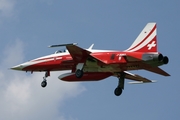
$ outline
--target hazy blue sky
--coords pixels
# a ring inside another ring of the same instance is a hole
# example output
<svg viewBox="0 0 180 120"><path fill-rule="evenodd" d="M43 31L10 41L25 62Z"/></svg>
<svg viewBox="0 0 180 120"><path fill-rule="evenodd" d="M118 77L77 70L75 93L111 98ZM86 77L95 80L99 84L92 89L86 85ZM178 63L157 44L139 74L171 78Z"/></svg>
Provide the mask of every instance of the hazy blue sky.
<svg viewBox="0 0 180 120"><path fill-rule="evenodd" d="M180 37L180 2L177 0L172 1L156 0L135 0L133 1L121 0L43 0L0 0L0 57L0 97L0 119L27 120L53 120L118 120L171 120L176 120L180 119L180 94L179 63L180 59L179 55ZM87 48L93 43L95 44L94 48L99 49L108 49L123 50L128 48L144 27L149 22L156 22L158 35L158 50L169 57L170 61L168 65L162 66L163 69L171 74L171 78L144 71L133 71L133 72L153 80L159 81L153 84L132 85L125 82L125 89L120 97L116 97L113 92L117 85L118 79L113 77L97 82L69 83L61 81L56 78L63 72L58 72L52 73L50 78L48 78L48 84L46 88L41 88L40 84L45 73L36 73L32 74L28 73L8 70L10 67L38 57L53 53L58 49L56 48L47 48L48 45L54 44L69 43L76 42L80 47Z"/></svg>

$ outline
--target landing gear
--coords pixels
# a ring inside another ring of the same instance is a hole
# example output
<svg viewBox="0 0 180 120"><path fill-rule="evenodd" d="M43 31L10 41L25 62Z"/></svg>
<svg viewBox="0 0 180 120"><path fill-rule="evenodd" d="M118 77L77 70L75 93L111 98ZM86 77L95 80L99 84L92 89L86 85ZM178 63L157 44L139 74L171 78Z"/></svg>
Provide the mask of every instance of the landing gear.
<svg viewBox="0 0 180 120"><path fill-rule="evenodd" d="M43 80L41 84L41 85L43 88L47 86L47 81L45 80Z"/></svg>
<svg viewBox="0 0 180 120"><path fill-rule="evenodd" d="M77 78L81 78L83 75L83 69L84 63L78 63L76 67L76 71L75 74Z"/></svg>
<svg viewBox="0 0 180 120"><path fill-rule="evenodd" d="M116 96L120 96L121 95L124 88L124 83L125 73L124 72L120 73L120 75L118 85L116 89L115 88L114 93Z"/></svg>
<svg viewBox="0 0 180 120"><path fill-rule="evenodd" d="M46 79L49 75L50 77L50 71L46 71L45 74L44 78L43 76L43 80L41 84L41 85L43 88L47 86L47 80Z"/></svg>
<svg viewBox="0 0 180 120"><path fill-rule="evenodd" d="M114 90L114 93L116 96L120 96L122 93L122 88L118 87Z"/></svg>
<svg viewBox="0 0 180 120"><path fill-rule="evenodd" d="M83 75L83 70L77 69L79 70L76 70L75 74L77 78L81 78Z"/></svg>

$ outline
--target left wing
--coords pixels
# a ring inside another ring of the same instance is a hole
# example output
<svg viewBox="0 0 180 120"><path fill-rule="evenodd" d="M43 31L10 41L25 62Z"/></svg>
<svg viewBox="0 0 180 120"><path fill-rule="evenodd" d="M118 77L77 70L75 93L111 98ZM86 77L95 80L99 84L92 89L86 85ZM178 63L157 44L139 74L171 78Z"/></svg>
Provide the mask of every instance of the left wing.
<svg viewBox="0 0 180 120"><path fill-rule="evenodd" d="M67 45L66 47L72 57L75 62L82 62L86 61L86 60L90 54L91 52L81 48L75 45Z"/></svg>
<svg viewBox="0 0 180 120"><path fill-rule="evenodd" d="M78 63L82 62L85 63L87 59L89 60L96 61L102 64L107 64L105 63L101 60L90 55L91 53L91 52L85 49L79 47L75 45L66 45L66 47L73 59L73 61L77 62ZM94 46L92 44L89 49L90 49Z"/></svg>

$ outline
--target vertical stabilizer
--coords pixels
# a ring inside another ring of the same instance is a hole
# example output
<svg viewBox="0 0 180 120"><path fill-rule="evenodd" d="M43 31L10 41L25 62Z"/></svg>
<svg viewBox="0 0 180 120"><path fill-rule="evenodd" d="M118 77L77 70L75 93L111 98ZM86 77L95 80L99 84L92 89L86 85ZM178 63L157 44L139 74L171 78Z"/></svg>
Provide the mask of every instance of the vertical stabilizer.
<svg viewBox="0 0 180 120"><path fill-rule="evenodd" d="M133 52L157 52L157 34L156 27L156 23L148 23L141 32L134 42L126 51Z"/></svg>

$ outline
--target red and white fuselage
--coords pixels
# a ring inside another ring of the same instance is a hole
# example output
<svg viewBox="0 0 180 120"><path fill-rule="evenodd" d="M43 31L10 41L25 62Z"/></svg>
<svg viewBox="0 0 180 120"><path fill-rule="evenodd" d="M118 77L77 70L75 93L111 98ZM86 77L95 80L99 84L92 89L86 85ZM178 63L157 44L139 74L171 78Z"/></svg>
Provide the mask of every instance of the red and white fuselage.
<svg viewBox="0 0 180 120"><path fill-rule="evenodd" d="M50 75L50 71L56 71L71 70L71 72L60 75L58 78L62 80L69 81L90 81L101 80L110 76L114 76L119 78L121 77L145 83L147 82L151 82L153 81L138 75L127 72L127 71L132 70L137 70L142 69L162 75L167 76L170 75L158 67L159 66L163 65L168 63L168 57L164 56L157 51L157 32L156 23L148 23L139 35L134 42L128 49L123 51L107 50L98 50L92 49L93 45L91 45L89 49L84 49L73 44L54 45L49 47L66 46L67 50L62 52L63 51L56 52L53 54L38 58L21 64L16 66L12 67L12 69L16 70L36 72L40 72L44 71L46 72L45 77L47 77ZM122 89L124 88L120 86Z"/></svg>

